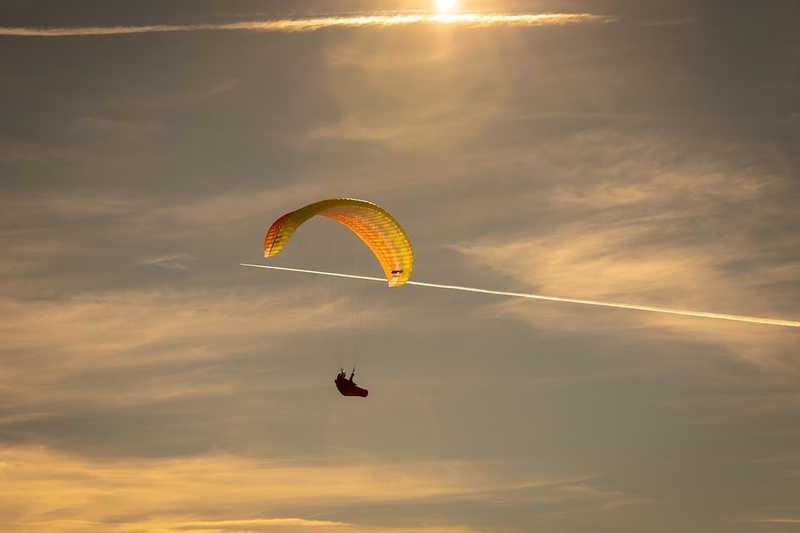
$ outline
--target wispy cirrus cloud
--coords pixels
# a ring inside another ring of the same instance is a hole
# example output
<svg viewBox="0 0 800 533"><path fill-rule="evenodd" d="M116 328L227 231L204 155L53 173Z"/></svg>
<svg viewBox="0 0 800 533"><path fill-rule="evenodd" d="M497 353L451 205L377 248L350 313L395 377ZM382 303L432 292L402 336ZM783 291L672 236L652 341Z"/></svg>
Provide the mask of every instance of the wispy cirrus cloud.
<svg viewBox="0 0 800 533"><path fill-rule="evenodd" d="M181 253L177 253L145 258L139 262L141 265L147 267L153 267L167 270L184 271L188 270L189 268L188 264L194 260L195 258L189 254Z"/></svg>
<svg viewBox="0 0 800 533"><path fill-rule="evenodd" d="M780 300L764 287L790 280L797 267L776 269L765 267L746 279L726 271L726 265L737 260L741 248L736 241L727 243L723 241L700 248L692 244L678 241L657 244L658 220L602 229L589 223L566 227L550 236L453 247L469 260L491 268L543 294L580 296L589 298L719 312L738 311L767 316L780 314ZM796 340L792 331L765 330L742 324L684 318L659 314L593 311L571 306L538 305L527 302L507 301L489 306L489 314L519 319L542 331L576 333L624 328L645 337L669 339L676 335L700 343L710 343L723 347L732 355L760 366L783 370L798 365L791 358L791 346ZM785 315L794 320L798 314L789 311Z"/></svg>
<svg viewBox="0 0 800 533"><path fill-rule="evenodd" d="M279 19L216 24L161 25L133 26L107 26L47 28L41 27L0 27L0 36L19 37L79 37L129 35L136 34L208 31L304 32L332 28L383 28L428 24L437 24L470 27L508 26L527 27L613 22L613 17L584 13L499 14L463 13L446 15L432 14L411 14L344 16L330 16L294 19Z"/></svg>
<svg viewBox="0 0 800 533"><path fill-rule="evenodd" d="M314 290L283 290L266 293L182 290L178 291L116 291L82 295L58 300L24 301L11 298L0 299L0 312L5 318L0 328L3 337L0 390L6 398L6 407L74 401L120 405L185 396L216 394L230 391L231 384L188 373L168 374L160 378L129 372L126 381L109 388L97 383L91 388L73 381L88 372L129 368L145 369L218 360L255 350L276 349L295 335L318 331L334 331L344 325L356 327L379 323L388 316L388 310L378 312L375 306L355 308L353 302L343 299L317 304Z"/></svg>
<svg viewBox="0 0 800 533"><path fill-rule="evenodd" d="M601 132L570 137L559 146L542 145L536 154L544 170L568 168L565 178L544 183L534 196L521 194L503 204L520 212L519 219L536 215L545 228L537 233L522 234L511 228L490 238L453 247L471 263L493 269L535 292L721 312L798 317L798 311L790 295L799 271L795 236L773 230L795 225L796 215L779 207L793 187L788 162L775 162L768 152L715 141L704 144L701 151L685 145L677 149L647 135L637 138ZM568 307L505 302L491 311L520 318L541 330L555 332L617 329L621 327L664 339L687 338L700 344L712 343L747 361L784 370L797 367L791 346L796 340L790 332L758 330L752 327L655 315L616 313L592 313ZM561 221L549 228L549 219ZM734 157L712 157L718 153Z"/></svg>

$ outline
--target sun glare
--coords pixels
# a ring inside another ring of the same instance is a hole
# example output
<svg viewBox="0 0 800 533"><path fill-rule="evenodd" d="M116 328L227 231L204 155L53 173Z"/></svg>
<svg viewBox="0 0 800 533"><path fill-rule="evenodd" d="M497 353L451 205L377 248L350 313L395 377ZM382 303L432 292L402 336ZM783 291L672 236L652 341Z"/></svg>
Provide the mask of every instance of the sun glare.
<svg viewBox="0 0 800 533"><path fill-rule="evenodd" d="M438 12L443 13L448 13L452 11L456 6L458 0L435 0L436 8Z"/></svg>

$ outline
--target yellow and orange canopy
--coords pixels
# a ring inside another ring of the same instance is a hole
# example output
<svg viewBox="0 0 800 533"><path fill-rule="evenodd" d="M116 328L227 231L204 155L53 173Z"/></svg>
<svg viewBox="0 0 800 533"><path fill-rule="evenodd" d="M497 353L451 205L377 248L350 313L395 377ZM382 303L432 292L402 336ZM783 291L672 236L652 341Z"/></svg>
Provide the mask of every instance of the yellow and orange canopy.
<svg viewBox="0 0 800 533"><path fill-rule="evenodd" d="M264 257L271 257L278 254L300 225L310 218L318 215L333 219L346 226L362 240L373 253L383 270L390 287L403 286L410 278L414 264L414 252L408 236L396 220L385 210L376 204L362 200L346 198L338 198L316 202L283 215L273 222L266 234L264 242Z"/></svg>

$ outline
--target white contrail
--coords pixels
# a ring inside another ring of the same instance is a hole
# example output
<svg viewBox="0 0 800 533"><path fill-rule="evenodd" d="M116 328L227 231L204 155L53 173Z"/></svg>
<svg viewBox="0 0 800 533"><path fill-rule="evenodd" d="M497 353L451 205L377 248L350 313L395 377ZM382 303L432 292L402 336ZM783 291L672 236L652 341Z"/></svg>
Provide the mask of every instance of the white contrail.
<svg viewBox="0 0 800 533"><path fill-rule="evenodd" d="M441 14L405 14L349 16L325 16L309 18L287 19L272 19L257 21L247 21L232 23L130 26L48 27L0 27L0 36L17 37L76 37L124 35L152 33L209 31L305 32L331 28L367 28L404 26L426 24L441 24L468 27L507 26L530 26L563 25L593 22L614 22L612 17L582 13L501 14L462 13L445 15Z"/></svg>
<svg viewBox="0 0 800 533"><path fill-rule="evenodd" d="M652 312L683 316L717 319L759 324L772 325L788 327L800 327L800 321L776 319L748 316L674 309L630 304L548 296L530 293L525 293L490 290L470 287L411 281L407 281L408 285L436 288L512 297L587 305ZM241 264L239 266L305 273L326 276L381 282L386 283L384 278L284 267L250 264Z"/></svg>

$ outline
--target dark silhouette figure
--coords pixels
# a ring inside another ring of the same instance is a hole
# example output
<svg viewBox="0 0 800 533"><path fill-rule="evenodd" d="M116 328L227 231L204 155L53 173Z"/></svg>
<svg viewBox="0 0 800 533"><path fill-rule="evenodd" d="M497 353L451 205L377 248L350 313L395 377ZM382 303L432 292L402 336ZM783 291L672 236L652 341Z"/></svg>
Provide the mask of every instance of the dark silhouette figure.
<svg viewBox="0 0 800 533"><path fill-rule="evenodd" d="M340 368L340 372L336 375L335 383L338 390L343 396L349 396L368 397L368 390L362 388L356 385L353 379L355 372L354 368L348 379L344 370Z"/></svg>

